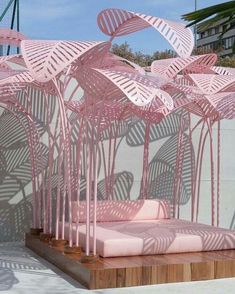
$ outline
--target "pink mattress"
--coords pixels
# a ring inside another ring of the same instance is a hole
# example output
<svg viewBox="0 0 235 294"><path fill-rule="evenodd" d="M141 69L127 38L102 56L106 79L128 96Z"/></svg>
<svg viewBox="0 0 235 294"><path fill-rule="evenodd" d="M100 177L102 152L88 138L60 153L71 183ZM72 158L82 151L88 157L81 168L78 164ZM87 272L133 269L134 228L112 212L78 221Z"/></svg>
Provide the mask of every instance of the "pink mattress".
<svg viewBox="0 0 235 294"><path fill-rule="evenodd" d="M100 256L107 257L143 255L190 252L219 250L230 249L235 249L235 231L225 229L217 228L211 226L175 219L162 219L158 220L143 220L127 221L105 222L97 224L97 252ZM79 234L82 247L85 248L85 224L80 224L79 230ZM73 223L73 237L75 241L76 229L76 225ZM68 224L66 224L66 238L68 238Z"/></svg>

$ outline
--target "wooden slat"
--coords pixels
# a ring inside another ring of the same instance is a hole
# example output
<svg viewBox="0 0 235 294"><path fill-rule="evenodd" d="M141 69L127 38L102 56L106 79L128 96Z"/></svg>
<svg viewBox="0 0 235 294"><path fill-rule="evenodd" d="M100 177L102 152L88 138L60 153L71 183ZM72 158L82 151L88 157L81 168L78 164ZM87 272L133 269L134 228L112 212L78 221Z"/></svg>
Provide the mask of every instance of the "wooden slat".
<svg viewBox="0 0 235 294"><path fill-rule="evenodd" d="M223 278L234 277L235 271L235 260L228 260L224 261L216 261L215 264L215 278Z"/></svg>
<svg viewBox="0 0 235 294"><path fill-rule="evenodd" d="M212 261L207 261L209 262L192 263L191 266L191 280L194 281L203 280L207 280L214 279L214 262Z"/></svg>
<svg viewBox="0 0 235 294"><path fill-rule="evenodd" d="M125 286L129 287L132 286L138 286L142 285L142 268L141 266L139 267L126 268L126 275Z"/></svg>
<svg viewBox="0 0 235 294"><path fill-rule="evenodd" d="M169 283L173 282L186 281L191 281L191 267L190 263L185 263L187 264L172 264L168 265L168 269L167 282Z"/></svg>
<svg viewBox="0 0 235 294"><path fill-rule="evenodd" d="M124 268L117 268L116 271L117 272L116 277L117 281L116 279L116 286L117 288L124 287L125 287L126 275L126 269Z"/></svg>
<svg viewBox="0 0 235 294"><path fill-rule="evenodd" d="M159 284L166 283L167 281L167 265L158 266L154 265L155 266L151 266L151 277L150 284Z"/></svg>
<svg viewBox="0 0 235 294"><path fill-rule="evenodd" d="M91 279L89 287L89 289L106 288L116 288L116 279L117 281L116 273L117 275L116 269L106 269L104 270L96 270L91 272Z"/></svg>

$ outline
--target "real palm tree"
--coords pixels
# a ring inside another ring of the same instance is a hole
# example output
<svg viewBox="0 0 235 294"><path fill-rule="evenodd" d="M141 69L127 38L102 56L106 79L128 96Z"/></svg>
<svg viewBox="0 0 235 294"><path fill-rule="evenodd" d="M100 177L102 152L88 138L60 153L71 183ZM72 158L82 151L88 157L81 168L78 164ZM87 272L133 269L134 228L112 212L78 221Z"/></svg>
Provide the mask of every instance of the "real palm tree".
<svg viewBox="0 0 235 294"><path fill-rule="evenodd" d="M199 24L199 29L202 30L206 29L212 25L218 22L224 27L222 34L226 33L229 30L235 27L235 1L230 1L219 4L215 5L188 13L183 15L182 18L187 21L191 21L190 22L187 26L192 26L198 24Z"/></svg>

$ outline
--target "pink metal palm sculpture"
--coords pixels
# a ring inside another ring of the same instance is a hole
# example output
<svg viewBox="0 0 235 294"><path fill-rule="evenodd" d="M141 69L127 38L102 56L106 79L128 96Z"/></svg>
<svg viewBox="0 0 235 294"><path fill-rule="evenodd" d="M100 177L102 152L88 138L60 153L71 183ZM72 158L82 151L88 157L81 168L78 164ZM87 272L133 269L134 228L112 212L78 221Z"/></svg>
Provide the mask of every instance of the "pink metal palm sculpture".
<svg viewBox="0 0 235 294"><path fill-rule="evenodd" d="M138 122L143 122L141 132L144 143L140 198L150 198L149 191L173 169L174 177L171 188L174 194L172 201L172 212L175 217L179 217L183 182L183 177L187 177L191 185L191 220L198 220L201 171L206 141L209 135L211 162L211 225L219 225L220 165L220 120L224 118L234 118L234 97L235 77L233 69L214 67L217 58L215 54L191 56L193 45L193 33L181 24L150 16L118 9L107 9L98 14L98 25L102 32L111 37L109 42L75 41L48 41L28 40L22 35L7 31L0 31L1 41L16 45L21 44L22 55L4 57L0 58L0 78L1 106L6 107L16 116L19 111L26 116L29 124L26 128L29 145L32 168L33 206L33 228L43 227L44 233L55 234L55 240L65 239L67 221L69 225L68 234L70 248L80 245L79 234L79 200L86 200L86 255L96 255L96 211L97 199L113 200L123 185L128 185L133 181L128 173L115 174L115 167L118 150L123 138ZM114 55L109 52L112 40L116 37L139 31L151 26L160 33L175 50L180 57L152 62L151 74L147 74L140 66ZM161 158L169 157L171 162L170 166L159 165L162 173L157 180L153 174L153 169L157 166L154 160L150 162L149 147L158 127L180 110L177 123L178 132L175 138L170 141L176 151L174 159L168 148L165 153L161 150ZM48 150L47 169L43 163L42 149L34 146L40 146L42 140L33 119L35 101L41 101ZM194 131L200 124L201 129L195 157L192 143ZM217 158L214 154L212 128L215 123L218 123L217 146ZM76 230L74 234L72 226L72 206L76 199ZM190 172L186 174L184 168L185 160L190 160ZM190 114L198 116L198 122L193 125ZM31 90L41 92L40 100L32 94ZM217 162L217 187L215 187L215 158ZM53 96L56 102L56 112L50 103ZM97 181L102 168L105 180ZM215 201L215 190L218 196ZM23 102L19 99L23 95Z"/></svg>

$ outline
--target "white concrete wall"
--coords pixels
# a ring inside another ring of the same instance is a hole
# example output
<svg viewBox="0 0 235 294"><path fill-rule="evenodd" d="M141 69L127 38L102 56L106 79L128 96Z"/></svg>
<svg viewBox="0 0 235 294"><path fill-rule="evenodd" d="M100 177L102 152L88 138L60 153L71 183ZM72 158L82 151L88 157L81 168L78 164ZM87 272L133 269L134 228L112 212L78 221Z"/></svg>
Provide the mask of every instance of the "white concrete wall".
<svg viewBox="0 0 235 294"><path fill-rule="evenodd" d="M0 241L9 241L23 238L23 232L30 227L31 211L31 183L26 183L24 191L25 196L20 189L10 196L9 195L2 184L2 181L11 175L6 176L2 171L0 177ZM232 220L234 215L235 207L235 121L222 121L221 126L221 199L220 203L221 207L220 218L221 219L220 226L227 228L234 225ZM115 173L121 173L125 171L129 172L134 176L134 180L130 195L131 199L137 199L140 195L140 184L142 171L143 143L139 146L133 147L127 144L126 139L128 135L127 133L121 143L118 150L116 164ZM199 217L198 221L204 223L210 223L211 219L210 212L211 207L210 190L210 159L207 145L203 163L203 169L201 186L200 207ZM150 143L149 163L163 144L173 136L169 134L161 139ZM186 219L190 219L191 203L190 194L186 204L180 206L180 217ZM193 138L193 142L196 147L200 130L198 127ZM0 117L0 133L2 134L6 126L1 123L2 117ZM104 179L104 174L101 168L99 180ZM17 146L21 142L20 137L14 147L17 152ZM44 133L43 139L44 143L47 144L47 138ZM217 132L215 127L214 132L215 141ZM107 140L105 143L107 150ZM54 125L54 120L51 125Z"/></svg>

